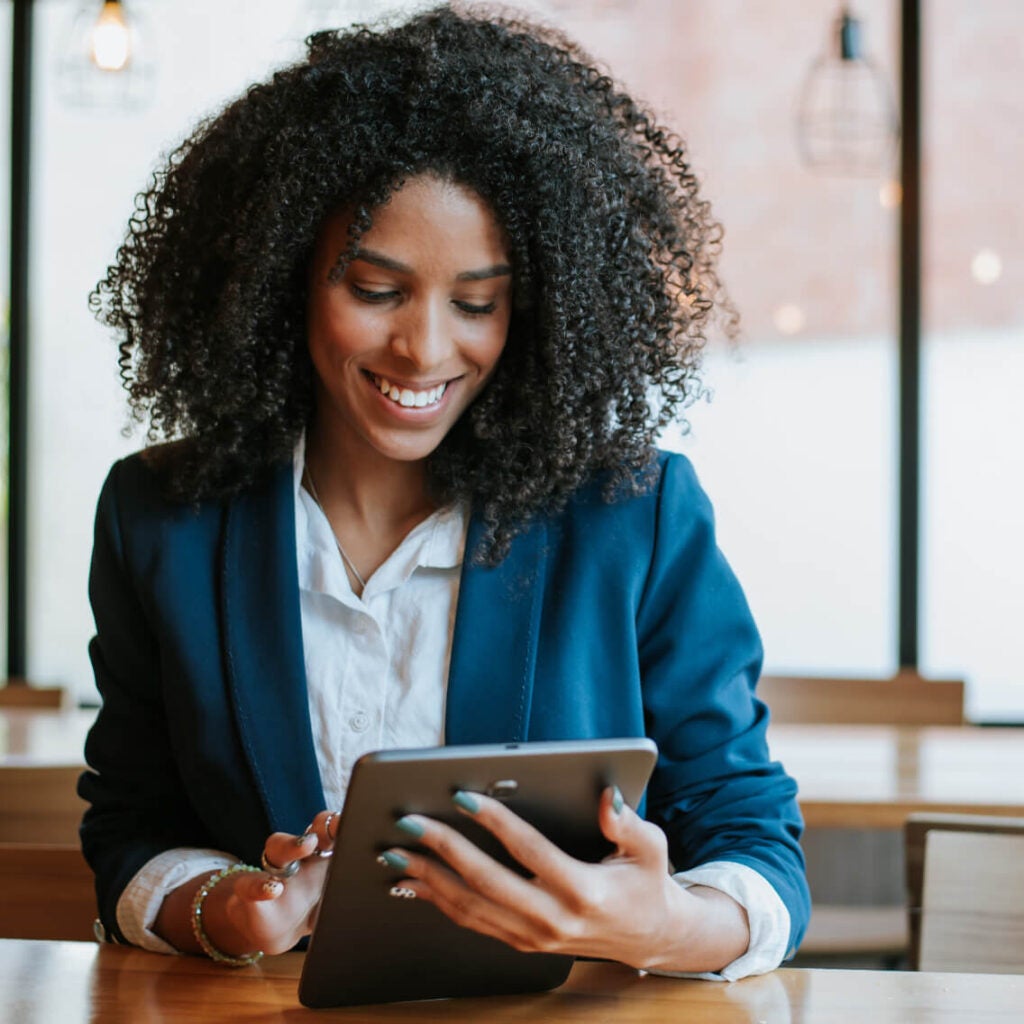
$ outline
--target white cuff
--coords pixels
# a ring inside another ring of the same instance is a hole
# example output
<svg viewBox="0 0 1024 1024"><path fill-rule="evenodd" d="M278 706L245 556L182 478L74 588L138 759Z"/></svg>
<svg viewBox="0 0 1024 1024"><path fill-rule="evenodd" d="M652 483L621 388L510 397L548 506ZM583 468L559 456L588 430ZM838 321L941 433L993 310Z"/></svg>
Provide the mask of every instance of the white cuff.
<svg viewBox="0 0 1024 1024"><path fill-rule="evenodd" d="M787 908L769 882L758 872L746 865L725 861L718 861L701 865L691 870L676 873L673 878L685 888L698 885L714 888L730 896L746 910L751 939L746 952L717 972L692 973L688 972L650 971L649 973L674 977L734 981L751 975L764 974L776 969L785 957L790 929L790 918Z"/></svg>
<svg viewBox="0 0 1024 1024"><path fill-rule="evenodd" d="M166 896L189 879L210 871L220 870L239 862L235 856L215 850L188 848L177 848L165 851L145 863L124 889L117 903L116 914L119 928L130 944L155 952L175 954L179 951L155 934L152 929L162 904Z"/></svg>

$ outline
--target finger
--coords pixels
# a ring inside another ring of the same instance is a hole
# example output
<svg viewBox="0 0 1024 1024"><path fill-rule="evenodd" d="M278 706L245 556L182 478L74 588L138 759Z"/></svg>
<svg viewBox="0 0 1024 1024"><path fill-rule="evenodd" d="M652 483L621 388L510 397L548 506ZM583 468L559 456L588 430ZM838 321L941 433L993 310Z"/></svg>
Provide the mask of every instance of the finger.
<svg viewBox="0 0 1024 1024"><path fill-rule="evenodd" d="M461 811L492 833L519 864L553 888L561 890L571 890L576 883L581 862L571 857L549 840L538 830L499 801L481 794L458 792L453 799Z"/></svg>
<svg viewBox="0 0 1024 1024"><path fill-rule="evenodd" d="M396 848L385 851L379 858L380 864L423 881L445 904L444 910L458 923L477 928L478 922L486 920L491 925L516 934L541 929L560 912L557 901L537 880L529 881L493 859L456 830L442 823L417 816L410 816L419 830L418 841L440 859ZM405 829L411 831L409 818L403 820Z"/></svg>
<svg viewBox="0 0 1024 1024"><path fill-rule="evenodd" d="M606 859L631 859L645 866L662 865L667 872L667 843L663 832L655 825L642 819L623 799L617 785L605 789L601 797L598 820L603 835L616 846L616 852Z"/></svg>
<svg viewBox="0 0 1024 1024"><path fill-rule="evenodd" d="M334 842L340 817L339 812L325 810L318 813L314 818L306 832L315 834L317 838L316 853L322 855L333 851Z"/></svg>
<svg viewBox="0 0 1024 1024"><path fill-rule="evenodd" d="M268 837L264 846L264 853L268 864L278 868L285 868L288 863L295 860L303 860L311 856L317 846L317 837L315 833L306 833L300 836L282 832L277 832Z"/></svg>
<svg viewBox="0 0 1024 1024"><path fill-rule="evenodd" d="M452 899L450 894L443 893L429 884L425 879L403 878L391 887L390 896L399 899L415 898L434 905L456 924L499 940L517 949L523 950L535 948L528 943L521 930L513 930L505 925L486 903L474 901L470 898Z"/></svg>

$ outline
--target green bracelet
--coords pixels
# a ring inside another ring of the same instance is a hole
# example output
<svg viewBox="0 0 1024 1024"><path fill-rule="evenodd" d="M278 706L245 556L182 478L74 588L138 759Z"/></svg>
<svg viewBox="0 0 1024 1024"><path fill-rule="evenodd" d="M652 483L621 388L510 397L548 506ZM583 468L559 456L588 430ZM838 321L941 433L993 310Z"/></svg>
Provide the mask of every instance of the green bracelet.
<svg viewBox="0 0 1024 1024"><path fill-rule="evenodd" d="M191 904L191 922L193 934L204 952L212 961L235 967L243 967L255 964L265 955L259 951L239 957L229 956L216 948L205 933L202 922L203 906L205 899L217 884L232 874L243 872L259 872L259 868L245 864L235 864L216 873L204 882L196 892Z"/></svg>

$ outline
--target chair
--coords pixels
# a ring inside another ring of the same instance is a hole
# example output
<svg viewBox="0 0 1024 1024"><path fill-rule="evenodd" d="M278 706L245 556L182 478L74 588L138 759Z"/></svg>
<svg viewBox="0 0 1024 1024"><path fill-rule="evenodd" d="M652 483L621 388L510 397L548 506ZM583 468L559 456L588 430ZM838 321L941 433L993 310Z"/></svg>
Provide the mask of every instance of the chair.
<svg viewBox="0 0 1024 1024"><path fill-rule="evenodd" d="M813 903L812 919L800 950L801 962L896 965L906 955L908 944L907 920L900 880L902 848L898 833L849 829L823 829L806 831L803 842ZM774 723L869 725L961 725L964 721L964 682L957 680L927 680L914 672L902 671L890 679L863 679L840 677L763 676L758 685L758 697L769 706Z"/></svg>
<svg viewBox="0 0 1024 1024"><path fill-rule="evenodd" d="M93 876L78 847L20 843L0 843L0 892L4 893L0 905L0 938L11 938L90 941L94 939L93 923L97 915Z"/></svg>
<svg viewBox="0 0 1024 1024"><path fill-rule="evenodd" d="M902 672L889 679L820 678L785 676L762 676L758 686L758 696L771 708L773 721L798 724L935 725L961 725L964 721L964 682L959 680L927 680L912 672Z"/></svg>
<svg viewBox="0 0 1024 1024"><path fill-rule="evenodd" d="M948 814L913 814L905 824L906 876L910 946L909 966L914 970L1024 974L1024 819Z"/></svg>

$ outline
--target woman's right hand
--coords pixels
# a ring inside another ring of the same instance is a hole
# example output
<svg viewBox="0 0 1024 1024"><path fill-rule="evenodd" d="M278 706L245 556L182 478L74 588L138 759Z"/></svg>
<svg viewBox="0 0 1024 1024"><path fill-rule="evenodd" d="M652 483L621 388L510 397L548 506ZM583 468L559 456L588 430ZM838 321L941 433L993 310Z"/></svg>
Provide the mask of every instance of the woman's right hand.
<svg viewBox="0 0 1024 1024"><path fill-rule="evenodd" d="M319 813L303 837L275 832L266 841L264 852L267 863L283 867L294 859L300 862L299 872L284 880L264 871L234 872L215 885L203 901L202 926L209 941L218 951L236 958L259 951L272 955L288 951L301 939L311 933L327 869L327 860L321 855L332 850L337 814L325 811ZM185 883L165 899L154 925L155 932L181 952L203 952L192 931L192 901L199 888L213 873L207 873Z"/></svg>

